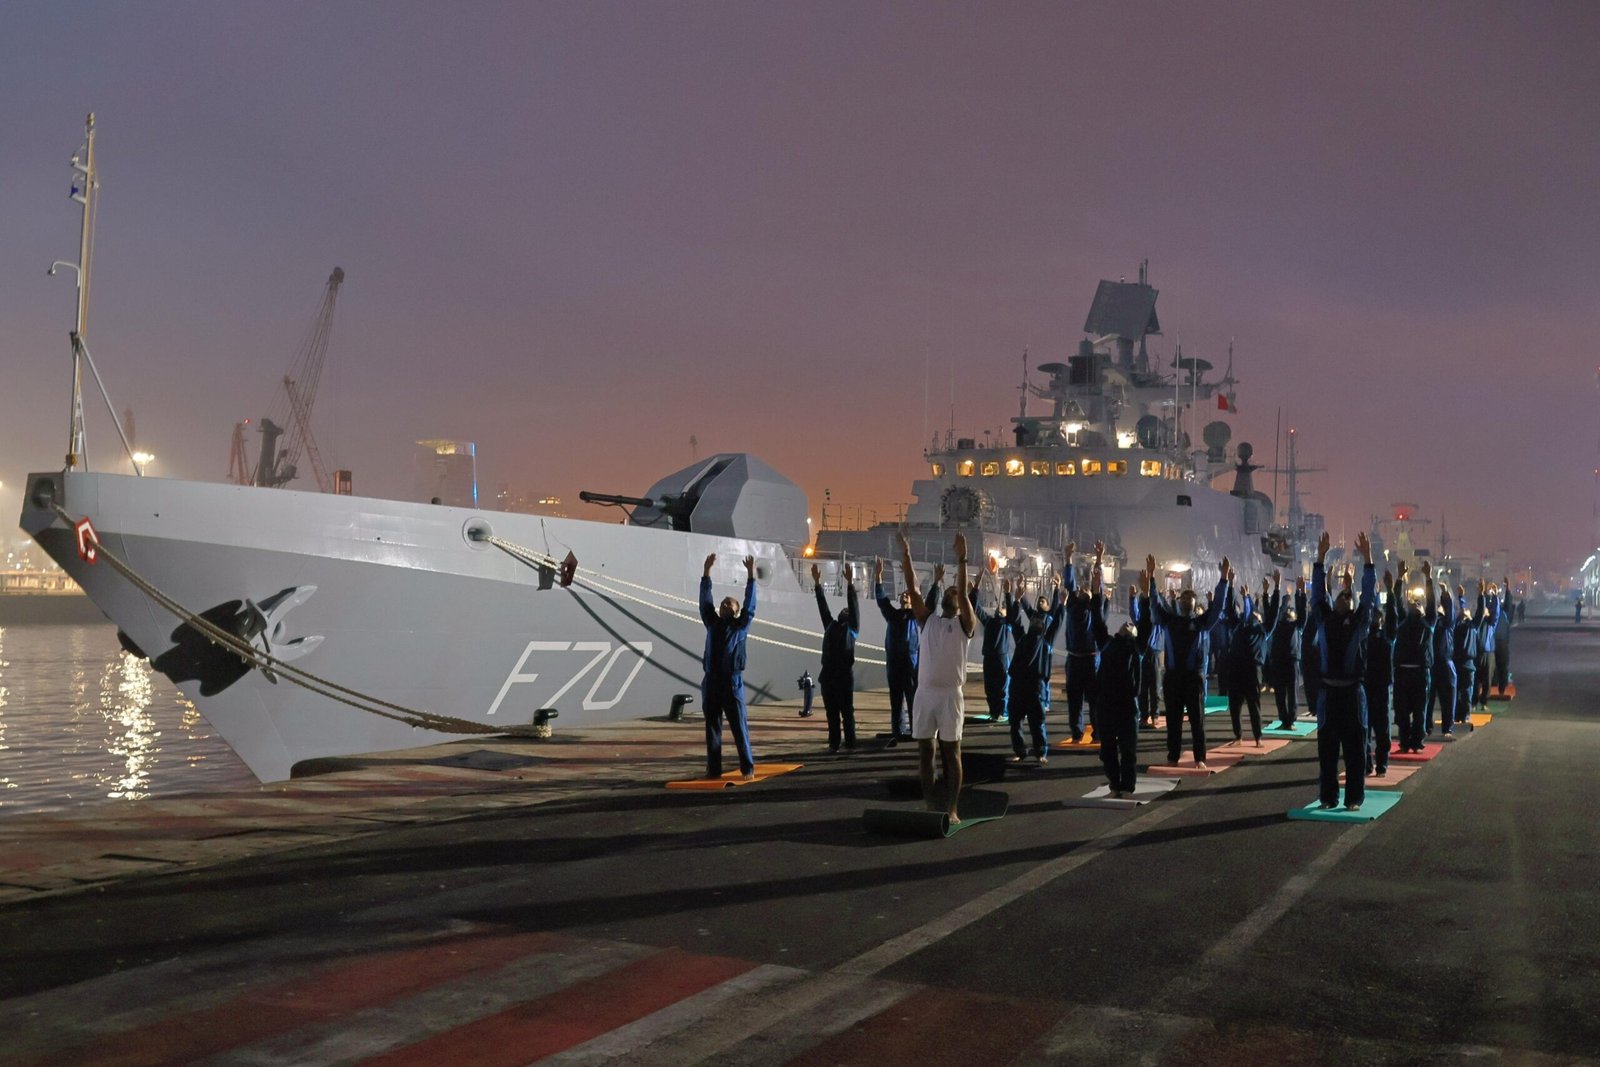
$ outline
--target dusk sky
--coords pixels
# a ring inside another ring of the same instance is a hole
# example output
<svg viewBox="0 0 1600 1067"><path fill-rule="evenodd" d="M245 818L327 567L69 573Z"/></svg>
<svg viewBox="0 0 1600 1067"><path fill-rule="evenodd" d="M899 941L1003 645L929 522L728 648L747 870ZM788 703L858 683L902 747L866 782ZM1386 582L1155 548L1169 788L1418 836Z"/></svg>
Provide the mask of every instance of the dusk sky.
<svg viewBox="0 0 1600 1067"><path fill-rule="evenodd" d="M329 465L352 468L359 495L410 496L412 441L439 436L477 441L481 483L562 495L574 516L615 519L575 501L580 487L635 494L700 451L751 450L801 484L819 515L823 498L882 507L909 500L928 435L954 421L966 436L1008 425L1025 346L1037 366L1074 350L1098 279L1134 276L1148 257L1165 335L1156 343L1223 364L1231 337L1239 382L1235 436L1270 458L1277 412L1300 431L1311 508L1351 534L1395 500L1447 518L1455 549L1570 566L1590 552L1600 420L1600 4L1573 3L324 3L8 3L0 11L0 505L13 528L25 472L59 467L66 447L73 285L44 268L78 253L68 163L94 110L102 181L89 344L119 408L130 407L161 475L224 480L233 424L267 411L336 264L347 272L314 423ZM105 469L119 454L98 397L91 408L91 460Z"/></svg>

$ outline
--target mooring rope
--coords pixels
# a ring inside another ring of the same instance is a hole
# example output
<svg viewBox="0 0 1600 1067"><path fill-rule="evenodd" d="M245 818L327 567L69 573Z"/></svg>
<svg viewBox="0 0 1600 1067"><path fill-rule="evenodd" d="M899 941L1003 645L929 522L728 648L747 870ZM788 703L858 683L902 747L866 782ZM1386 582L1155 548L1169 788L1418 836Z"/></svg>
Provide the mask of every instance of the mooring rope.
<svg viewBox="0 0 1600 1067"><path fill-rule="evenodd" d="M579 566L574 569L575 579L602 595L626 600L698 625L704 624L698 614L691 615L598 583L603 582L640 590L665 599L698 607L697 601L604 574L592 568ZM562 562L549 555L490 534L482 540L531 565L559 572ZM778 647L820 655L821 633L771 620L764 620L758 616L753 622L757 625L763 624L813 638L819 643L815 646L803 646L750 632L749 639ZM886 667L886 660L857 655L855 662Z"/></svg>
<svg viewBox="0 0 1600 1067"><path fill-rule="evenodd" d="M264 651L189 609L155 586L96 538L94 550L120 574L159 605L210 640L236 654L247 664L279 675L289 682L344 705L414 727L449 733L535 736L535 726L492 725L401 705L347 687L295 666ZM72 528L77 523L58 503L53 509Z"/></svg>

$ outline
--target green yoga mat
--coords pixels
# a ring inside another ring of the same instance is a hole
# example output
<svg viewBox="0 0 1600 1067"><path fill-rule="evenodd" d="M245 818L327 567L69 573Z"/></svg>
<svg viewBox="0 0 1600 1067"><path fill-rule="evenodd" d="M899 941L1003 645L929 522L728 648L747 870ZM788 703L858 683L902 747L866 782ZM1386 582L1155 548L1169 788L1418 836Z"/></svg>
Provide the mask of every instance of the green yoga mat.
<svg viewBox="0 0 1600 1067"><path fill-rule="evenodd" d="M1317 725L1314 719L1298 719L1290 728L1284 729L1276 724L1263 727L1263 737L1288 738L1307 738L1316 731Z"/></svg>
<svg viewBox="0 0 1600 1067"><path fill-rule="evenodd" d="M963 790L958 805L959 823L951 825L945 810L931 811L920 807L870 808L863 811L863 824L867 831L889 835L932 839L947 838L965 828L1004 817L1008 804L1008 795L1001 791L973 789Z"/></svg>
<svg viewBox="0 0 1600 1067"><path fill-rule="evenodd" d="M1287 814L1291 820L1323 821L1353 823L1373 821L1396 805L1404 794L1397 791L1367 790L1360 811L1346 811L1342 807L1326 810L1320 809L1319 802L1313 802L1303 807L1290 809Z"/></svg>
<svg viewBox="0 0 1600 1067"><path fill-rule="evenodd" d="M1210 714L1221 711L1227 711L1228 707L1228 700L1226 696L1214 695L1205 697L1203 708L1205 714Z"/></svg>

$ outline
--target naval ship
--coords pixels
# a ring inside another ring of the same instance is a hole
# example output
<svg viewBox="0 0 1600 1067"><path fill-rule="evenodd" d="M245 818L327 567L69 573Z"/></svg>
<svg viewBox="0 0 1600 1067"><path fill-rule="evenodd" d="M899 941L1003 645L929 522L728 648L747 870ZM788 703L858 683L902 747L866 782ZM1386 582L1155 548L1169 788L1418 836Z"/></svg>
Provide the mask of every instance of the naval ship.
<svg viewBox="0 0 1600 1067"><path fill-rule="evenodd" d="M718 454L659 479L640 496L592 495L630 511L627 523L538 516L276 488L146 477L123 438L135 474L90 471L84 454L83 379L100 379L85 338L96 181L92 114L83 148L73 158L73 200L81 206L80 260L54 264L77 274L79 297L72 346L74 379L69 442L64 469L28 475L20 524L119 629L119 639L180 689L261 780L282 780L313 759L410 748L474 732L533 732L559 714L563 728L676 712L698 697L704 634L697 598L704 559L715 553L714 597L743 595L746 556L756 558L757 605L744 681L752 702L791 697L801 673L817 671L821 633L810 570L808 504L799 487L749 453ZM862 688L884 685L883 622L867 603L856 676ZM819 560L822 582L839 611L848 575L861 586L872 578L857 561Z"/></svg>
<svg viewBox="0 0 1600 1067"><path fill-rule="evenodd" d="M886 523L862 531L824 530L818 537L819 554L850 556L892 555L896 535L903 529L920 556L936 559L951 529L978 529L977 541L1000 572L1030 586L1059 568L1062 550L1073 541L1082 549L1100 540L1106 545L1105 578L1111 589L1135 581L1147 555L1156 557L1158 581L1168 588L1212 589L1224 557L1253 588L1273 566L1291 562L1287 529L1273 524L1274 502L1254 486L1254 450L1247 441L1231 447L1232 427L1223 416L1236 410L1232 365L1213 378L1211 362L1177 352L1168 362L1152 354L1150 339L1161 334L1156 291L1142 263L1137 282L1100 280L1083 327L1086 335L1065 359L1036 366L1044 381L1030 382L1025 354L1021 404L1000 439L946 435L925 450L927 476L914 482L904 524ZM1087 564L1086 550L1074 566Z"/></svg>

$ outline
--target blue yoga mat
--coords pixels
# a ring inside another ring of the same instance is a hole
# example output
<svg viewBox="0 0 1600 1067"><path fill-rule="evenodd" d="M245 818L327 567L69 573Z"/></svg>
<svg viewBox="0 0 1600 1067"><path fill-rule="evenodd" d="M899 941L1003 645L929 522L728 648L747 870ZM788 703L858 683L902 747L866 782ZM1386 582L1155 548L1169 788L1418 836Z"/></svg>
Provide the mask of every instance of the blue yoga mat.
<svg viewBox="0 0 1600 1067"><path fill-rule="evenodd" d="M1290 809L1287 814L1290 819L1299 820L1342 822L1348 823L1373 821L1396 805L1404 794L1397 791L1367 790L1360 811L1347 811L1342 807L1323 811L1315 801L1303 807Z"/></svg>

